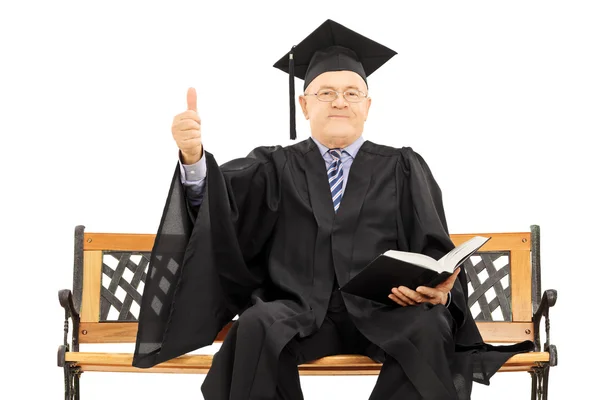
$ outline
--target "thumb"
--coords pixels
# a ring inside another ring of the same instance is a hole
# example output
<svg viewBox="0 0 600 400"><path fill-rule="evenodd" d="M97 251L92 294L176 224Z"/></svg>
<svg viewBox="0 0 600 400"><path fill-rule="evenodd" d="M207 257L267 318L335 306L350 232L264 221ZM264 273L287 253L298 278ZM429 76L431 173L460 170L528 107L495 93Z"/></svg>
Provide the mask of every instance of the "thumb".
<svg viewBox="0 0 600 400"><path fill-rule="evenodd" d="M461 268L459 266L449 278L448 280L449 282L449 287L452 288L460 272Z"/></svg>
<svg viewBox="0 0 600 400"><path fill-rule="evenodd" d="M188 110L198 111L197 110L197 96L195 88L190 87L187 92L187 104Z"/></svg>
<svg viewBox="0 0 600 400"><path fill-rule="evenodd" d="M452 275L448 277L445 281L438 285L438 288L447 289L452 289L460 271L460 267L458 267L453 273Z"/></svg>

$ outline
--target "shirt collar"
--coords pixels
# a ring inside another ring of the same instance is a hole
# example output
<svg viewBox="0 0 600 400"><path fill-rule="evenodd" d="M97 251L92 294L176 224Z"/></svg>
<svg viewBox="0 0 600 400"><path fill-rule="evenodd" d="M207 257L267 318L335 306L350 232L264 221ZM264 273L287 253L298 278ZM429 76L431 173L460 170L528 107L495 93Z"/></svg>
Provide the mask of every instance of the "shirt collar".
<svg viewBox="0 0 600 400"><path fill-rule="evenodd" d="M365 140L362 135L352 143L346 147L341 150L345 151L354 159L360 148ZM315 142L319 149L322 156L330 150L330 149L322 144L311 135L311 139Z"/></svg>

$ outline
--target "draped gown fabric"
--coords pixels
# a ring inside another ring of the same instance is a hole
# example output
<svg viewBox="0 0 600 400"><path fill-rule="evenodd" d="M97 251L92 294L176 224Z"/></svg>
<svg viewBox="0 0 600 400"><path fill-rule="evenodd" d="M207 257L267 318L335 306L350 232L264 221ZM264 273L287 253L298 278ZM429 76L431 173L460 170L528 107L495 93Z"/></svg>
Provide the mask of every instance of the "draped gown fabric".
<svg viewBox="0 0 600 400"><path fill-rule="evenodd" d="M441 191L424 159L409 147L394 148L365 141L358 152L347 179L345 193L338 211L334 212L324 161L314 141L309 139L290 146L257 147L247 156L219 166L211 153L206 152L207 170L205 199L199 209L191 209L185 199L179 168L175 170L152 252L150 267L143 294L133 366L146 368L211 344L220 330L236 315L249 321L248 346L236 350L236 357L243 361L236 364L233 374L237 380L234 388L227 377L209 373L204 391L205 399L271 399L275 397L278 359L289 342L314 335L323 324L335 281L343 285L377 255L391 249L424 253L437 259L454 247L448 232ZM343 293L343 300L351 318L360 333L402 366L403 375L424 399L469 399L473 381L487 385L503 363L514 354L533 350L533 342L527 341L512 345L496 346L484 343L468 308L466 276L462 270L452 290L452 301L448 308L429 304L406 307L385 305ZM444 312L452 316L454 350L434 356L424 337L435 337L436 322Z"/></svg>

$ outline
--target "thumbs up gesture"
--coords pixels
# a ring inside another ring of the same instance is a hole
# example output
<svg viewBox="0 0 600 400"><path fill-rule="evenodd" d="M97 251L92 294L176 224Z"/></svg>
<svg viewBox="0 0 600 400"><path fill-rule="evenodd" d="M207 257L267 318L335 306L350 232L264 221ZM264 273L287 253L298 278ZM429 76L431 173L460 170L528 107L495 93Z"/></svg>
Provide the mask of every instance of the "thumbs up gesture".
<svg viewBox="0 0 600 400"><path fill-rule="evenodd" d="M187 94L187 110L175 116L171 128L173 137L182 155L182 160L185 165L193 164L199 161L202 155L202 146L200 128L201 130L201 122L197 110L197 96L194 88L189 88Z"/></svg>

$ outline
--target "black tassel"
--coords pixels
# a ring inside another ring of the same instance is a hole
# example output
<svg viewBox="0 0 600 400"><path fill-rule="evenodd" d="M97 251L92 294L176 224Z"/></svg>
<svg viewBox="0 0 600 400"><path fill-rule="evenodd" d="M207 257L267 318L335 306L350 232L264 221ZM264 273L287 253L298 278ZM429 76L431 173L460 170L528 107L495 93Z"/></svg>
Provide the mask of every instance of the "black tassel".
<svg viewBox="0 0 600 400"><path fill-rule="evenodd" d="M289 89L290 111L290 139L295 141L296 137L296 129L295 125L296 120L295 111L295 101L294 78L294 64L293 51L295 46L292 46L289 55L289 72L288 70L289 78Z"/></svg>

